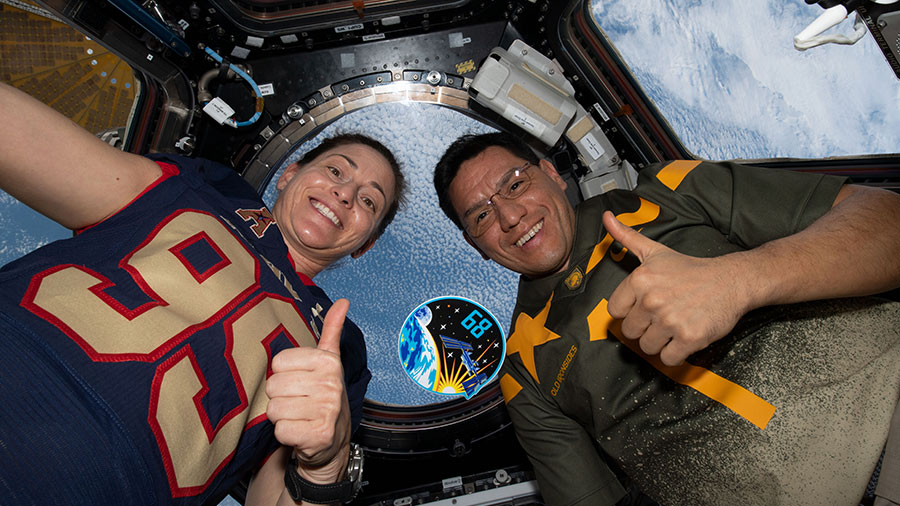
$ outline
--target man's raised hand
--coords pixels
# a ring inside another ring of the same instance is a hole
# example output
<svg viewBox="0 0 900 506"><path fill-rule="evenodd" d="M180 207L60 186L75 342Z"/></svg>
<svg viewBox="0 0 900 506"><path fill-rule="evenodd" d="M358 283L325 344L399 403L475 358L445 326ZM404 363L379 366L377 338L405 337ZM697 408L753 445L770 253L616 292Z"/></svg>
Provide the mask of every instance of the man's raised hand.
<svg viewBox="0 0 900 506"><path fill-rule="evenodd" d="M613 318L622 320L621 330L626 338L639 340L640 347L647 355L659 354L660 360L667 365L679 365L691 354L702 349L727 334L747 309L736 279L740 274L729 257L699 258L684 255L646 237L619 222L608 210L603 217L604 226L610 235L639 259L641 263L614 291L608 302L608 311Z"/></svg>

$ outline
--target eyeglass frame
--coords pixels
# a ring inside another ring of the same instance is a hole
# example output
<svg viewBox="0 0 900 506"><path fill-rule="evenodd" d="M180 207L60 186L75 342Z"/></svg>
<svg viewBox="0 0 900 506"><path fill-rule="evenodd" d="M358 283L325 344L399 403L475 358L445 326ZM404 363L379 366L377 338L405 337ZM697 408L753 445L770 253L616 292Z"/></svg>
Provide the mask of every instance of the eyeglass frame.
<svg viewBox="0 0 900 506"><path fill-rule="evenodd" d="M527 193L534 181L533 175L528 172L529 167L538 165L531 162L526 161L523 165L510 168L500 179L501 181L506 179L508 183L516 177L517 173L522 173L525 177L526 187L516 196L510 197L502 195L504 189L497 190L488 197L481 206L469 210L461 219L464 231L472 238L476 238L481 236L488 231L493 224L493 221L489 224L479 233L473 233L470 229L471 224L466 217L480 214L482 210L494 207L496 213L496 204L493 202L495 198L499 198L510 201L515 200ZM507 178L511 174L513 175Z"/></svg>

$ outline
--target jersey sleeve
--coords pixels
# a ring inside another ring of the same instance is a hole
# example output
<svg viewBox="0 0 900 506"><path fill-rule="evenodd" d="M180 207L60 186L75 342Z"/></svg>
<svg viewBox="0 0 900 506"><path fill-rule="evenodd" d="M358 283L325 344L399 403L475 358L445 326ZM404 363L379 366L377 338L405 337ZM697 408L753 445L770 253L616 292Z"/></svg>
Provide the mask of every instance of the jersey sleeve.
<svg viewBox="0 0 900 506"><path fill-rule="evenodd" d="M358 327L352 322L347 320L344 325L344 329L341 342L341 356L345 374L345 382L351 415L351 429L354 433L361 423L363 406L369 382L372 376L367 366L366 348L362 334Z"/></svg>
<svg viewBox="0 0 900 506"><path fill-rule="evenodd" d="M245 180L236 171L221 164L207 159L189 157L171 154L157 153L145 156L161 165L166 164L171 164L176 166L180 169L197 175L196 181L210 186L216 189L219 193L228 198L248 200L261 200L259 193Z"/></svg>
<svg viewBox="0 0 900 506"><path fill-rule="evenodd" d="M626 493L614 473L602 460L592 439L576 421L561 413L558 407L543 398L539 392L520 376L516 375L523 387L513 395L505 391L508 412L513 423L518 440L528 456L535 471L542 496L547 504L566 506L613 506Z"/></svg>
<svg viewBox="0 0 900 506"><path fill-rule="evenodd" d="M804 229L830 209L846 178L834 176L748 166L729 162L720 163L691 161L678 161L648 168L641 172L636 193L658 203L674 201L679 205L705 215L709 222L732 242L746 248L752 248L769 241L790 235Z"/></svg>

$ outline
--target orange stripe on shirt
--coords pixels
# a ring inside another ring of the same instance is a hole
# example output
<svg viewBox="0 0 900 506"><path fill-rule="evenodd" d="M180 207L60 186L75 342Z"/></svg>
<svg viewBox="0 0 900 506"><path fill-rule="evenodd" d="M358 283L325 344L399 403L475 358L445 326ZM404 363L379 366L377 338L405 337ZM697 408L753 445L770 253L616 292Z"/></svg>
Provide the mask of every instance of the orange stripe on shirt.
<svg viewBox="0 0 900 506"><path fill-rule="evenodd" d="M619 221L625 225L631 227L648 223L656 219L660 213L660 207L657 205L640 197L640 206L637 211L630 213L622 213L616 216ZM595 246L591 256L586 267L586 273L589 273L602 259L613 242L612 236L607 233L598 245Z"/></svg>
<svg viewBox="0 0 900 506"><path fill-rule="evenodd" d="M662 373L674 381L694 389L713 400L719 402L758 427L764 430L776 411L776 407L747 389L704 368L692 365L686 362L678 366L668 366L662 363L658 355L650 356L642 351L638 341L621 337L621 320L615 320L608 330L620 341Z"/></svg>
<svg viewBox="0 0 900 506"><path fill-rule="evenodd" d="M674 192L687 175L702 162L695 160L679 160L672 162L659 171L657 175L657 179Z"/></svg>
<svg viewBox="0 0 900 506"><path fill-rule="evenodd" d="M522 389L522 386L511 376L507 373L500 378L500 384L501 390L505 403L509 403Z"/></svg>

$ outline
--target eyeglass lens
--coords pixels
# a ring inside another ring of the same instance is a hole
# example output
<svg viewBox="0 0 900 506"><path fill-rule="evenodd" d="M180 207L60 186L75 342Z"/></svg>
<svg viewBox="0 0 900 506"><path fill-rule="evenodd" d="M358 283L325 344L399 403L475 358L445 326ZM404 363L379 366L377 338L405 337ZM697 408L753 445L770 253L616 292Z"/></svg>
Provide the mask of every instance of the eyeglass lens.
<svg viewBox="0 0 900 506"><path fill-rule="evenodd" d="M496 199L513 200L519 197L526 192L531 182L531 177L527 170L531 164L527 162L524 166L512 169L501 181L505 181L497 192L491 195L485 203L469 215L466 230L474 237L478 237L488 230L496 220Z"/></svg>

